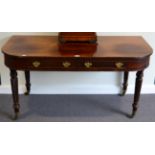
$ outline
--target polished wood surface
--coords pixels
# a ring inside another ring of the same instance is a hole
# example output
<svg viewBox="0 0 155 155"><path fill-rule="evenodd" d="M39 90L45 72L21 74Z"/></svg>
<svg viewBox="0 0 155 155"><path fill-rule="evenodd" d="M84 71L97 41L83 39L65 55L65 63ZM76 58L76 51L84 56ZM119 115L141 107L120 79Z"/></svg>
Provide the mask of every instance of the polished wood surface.
<svg viewBox="0 0 155 155"><path fill-rule="evenodd" d="M71 52L67 53L63 53L59 51L58 42L58 37L56 36L14 36L10 38L10 39L5 45L2 49L3 53L8 55L20 57L50 57L73 57L77 55L81 57L106 58L104 59L115 58L133 58L138 59L149 56L153 53L151 48L142 37L136 36L112 36L98 37L98 45L97 50L91 53L86 53L78 51L77 53Z"/></svg>
<svg viewBox="0 0 155 155"><path fill-rule="evenodd" d="M26 94L28 95L30 92L30 70L37 71L124 71L124 76L122 96L126 94L128 82L128 77L129 71L136 71L137 73L136 81L135 86L135 92L133 106L132 115L130 116L134 117L137 111L139 102L141 89L142 85L143 72L149 65L150 57L153 50L143 38L138 36L112 36L98 37L98 44L97 48L93 51L89 51L85 52L84 51L76 50L74 46L72 52L62 51L60 50L59 45L58 36L14 36L9 39L9 41L3 46L2 51L4 54L5 60L5 64L10 70L11 82L14 105L15 118L17 118L19 111L20 106L18 96L18 83L17 70L22 70L25 72L26 84Z"/></svg>

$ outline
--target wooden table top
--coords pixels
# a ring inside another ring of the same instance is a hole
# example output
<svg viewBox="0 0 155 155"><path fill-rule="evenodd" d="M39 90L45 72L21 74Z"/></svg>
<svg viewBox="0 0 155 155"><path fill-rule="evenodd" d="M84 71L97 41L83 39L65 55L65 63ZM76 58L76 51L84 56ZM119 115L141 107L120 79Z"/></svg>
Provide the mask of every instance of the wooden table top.
<svg viewBox="0 0 155 155"><path fill-rule="evenodd" d="M5 54L10 56L23 57L70 57L74 57L78 55L80 57L85 57L106 58L141 58L146 57L151 55L153 51L152 49L142 37L138 36L108 36L98 37L98 45L97 50L92 53L79 53L81 52L75 53L71 53L63 52L59 51L58 44L58 37L56 36L12 36L7 43L3 46L2 51Z"/></svg>

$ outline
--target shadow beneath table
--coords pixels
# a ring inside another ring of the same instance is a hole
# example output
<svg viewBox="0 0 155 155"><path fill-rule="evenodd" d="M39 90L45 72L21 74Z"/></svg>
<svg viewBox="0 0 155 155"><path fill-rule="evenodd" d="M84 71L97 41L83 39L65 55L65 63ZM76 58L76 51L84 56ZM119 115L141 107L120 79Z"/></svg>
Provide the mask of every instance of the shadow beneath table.
<svg viewBox="0 0 155 155"><path fill-rule="evenodd" d="M122 97L120 97L116 95L31 95L26 97L29 99L27 105L25 113L24 111L20 117L20 120L25 119L28 121L37 121L38 117L42 118L46 118L45 121L75 121L90 121L97 120L97 118L102 118L111 116L116 115L128 116L127 107L125 106L127 105L122 102ZM21 111L23 110L22 108Z"/></svg>

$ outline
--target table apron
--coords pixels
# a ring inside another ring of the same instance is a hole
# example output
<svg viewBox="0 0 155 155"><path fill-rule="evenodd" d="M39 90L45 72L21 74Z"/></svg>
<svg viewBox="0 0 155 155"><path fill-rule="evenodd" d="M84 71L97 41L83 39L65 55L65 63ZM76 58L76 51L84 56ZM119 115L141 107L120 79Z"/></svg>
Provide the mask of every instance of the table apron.
<svg viewBox="0 0 155 155"><path fill-rule="evenodd" d="M6 55L5 56L5 62L6 66L12 69L19 70L24 70L43 71L133 71L144 70L149 65L149 61L150 57L148 57L137 59L116 58L112 59L92 58L94 59L88 58L28 58L14 57Z"/></svg>

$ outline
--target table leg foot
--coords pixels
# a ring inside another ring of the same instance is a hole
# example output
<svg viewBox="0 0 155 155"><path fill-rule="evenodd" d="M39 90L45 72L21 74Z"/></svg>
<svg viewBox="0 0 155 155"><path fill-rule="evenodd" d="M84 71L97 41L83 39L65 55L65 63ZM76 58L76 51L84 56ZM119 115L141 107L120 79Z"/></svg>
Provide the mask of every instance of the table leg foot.
<svg viewBox="0 0 155 155"><path fill-rule="evenodd" d="M130 118L134 118L136 114L137 110L135 111L133 111Z"/></svg>
<svg viewBox="0 0 155 155"><path fill-rule="evenodd" d="M138 108L139 107L133 107L132 113L130 117L130 118L134 118L137 112Z"/></svg>
<svg viewBox="0 0 155 155"><path fill-rule="evenodd" d="M30 91L28 91L23 94L27 96L30 94Z"/></svg>
<svg viewBox="0 0 155 155"><path fill-rule="evenodd" d="M14 120L17 120L19 117L19 112L17 113L15 113L14 118Z"/></svg>
<svg viewBox="0 0 155 155"><path fill-rule="evenodd" d="M120 96L125 96L126 92L124 89L119 95Z"/></svg>

